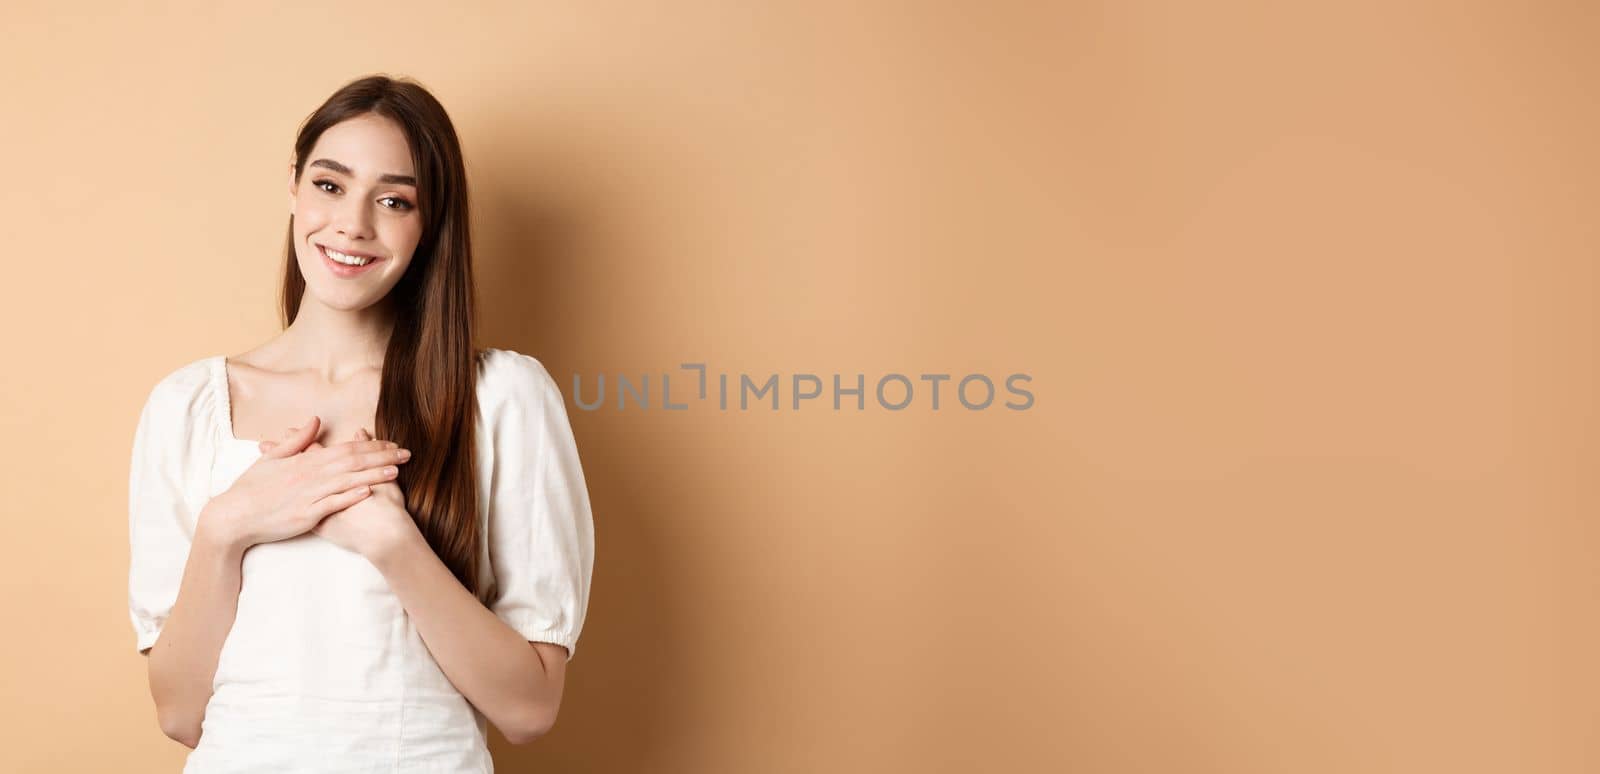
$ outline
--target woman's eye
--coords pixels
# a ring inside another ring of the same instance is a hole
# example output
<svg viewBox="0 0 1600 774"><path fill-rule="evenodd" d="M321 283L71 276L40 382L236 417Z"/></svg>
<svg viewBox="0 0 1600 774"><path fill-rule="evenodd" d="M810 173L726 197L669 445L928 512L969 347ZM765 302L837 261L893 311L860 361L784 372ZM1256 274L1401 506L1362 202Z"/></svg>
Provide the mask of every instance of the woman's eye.
<svg viewBox="0 0 1600 774"><path fill-rule="evenodd" d="M405 199L394 196L387 196L378 201L383 202L393 202L393 204L385 204L386 208L402 211L410 210L414 208L413 204ZM312 183L318 189L330 194L338 193L339 186L334 182L327 180L317 180Z"/></svg>

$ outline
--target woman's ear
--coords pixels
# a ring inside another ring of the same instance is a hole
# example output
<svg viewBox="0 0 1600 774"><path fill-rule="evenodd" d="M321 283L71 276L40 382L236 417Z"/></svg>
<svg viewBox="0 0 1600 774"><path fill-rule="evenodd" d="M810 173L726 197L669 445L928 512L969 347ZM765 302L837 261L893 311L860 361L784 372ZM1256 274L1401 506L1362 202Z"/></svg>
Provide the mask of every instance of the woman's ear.
<svg viewBox="0 0 1600 774"><path fill-rule="evenodd" d="M289 215L294 213L297 195L297 189L295 175L295 165L292 159L288 166L288 193Z"/></svg>

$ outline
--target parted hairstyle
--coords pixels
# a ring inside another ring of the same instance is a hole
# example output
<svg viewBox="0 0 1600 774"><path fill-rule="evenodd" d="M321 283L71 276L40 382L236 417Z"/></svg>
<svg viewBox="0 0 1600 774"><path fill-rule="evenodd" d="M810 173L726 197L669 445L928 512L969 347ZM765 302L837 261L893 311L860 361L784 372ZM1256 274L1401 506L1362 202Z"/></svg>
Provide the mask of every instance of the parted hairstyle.
<svg viewBox="0 0 1600 774"><path fill-rule="evenodd" d="M405 493L406 505L431 548L466 588L487 605L485 584L480 580L480 535L475 469L476 382L481 353L473 348L476 320L465 169L457 134L443 106L421 85L408 79L373 75L343 85L301 123L295 142L295 180L297 185L313 147L325 130L348 119L372 113L395 121L406 136L414 166L423 228L413 259L388 296L395 312L394 327L384 357L373 437L392 441L414 452L410 463L400 466L397 482ZM297 262L292 213L286 243L280 320L286 328L297 315L306 284Z"/></svg>

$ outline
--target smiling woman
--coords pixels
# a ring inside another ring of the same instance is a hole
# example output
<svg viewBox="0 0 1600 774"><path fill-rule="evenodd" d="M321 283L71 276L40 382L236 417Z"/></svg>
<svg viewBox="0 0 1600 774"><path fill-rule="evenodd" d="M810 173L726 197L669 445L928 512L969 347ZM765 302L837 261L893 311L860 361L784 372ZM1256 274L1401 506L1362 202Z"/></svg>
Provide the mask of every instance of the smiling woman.
<svg viewBox="0 0 1600 774"><path fill-rule="evenodd" d="M585 481L560 390L538 359L513 350L476 347L466 180L458 139L442 105L415 82L374 75L345 85L308 117L298 133L288 174L289 213L281 302L284 330L239 356L211 355L175 369L151 389L135 435L130 480L130 612L140 652L146 652L158 723L169 736L192 748L185 772L377 771L484 772L494 769L486 741L489 721L515 744L535 739L552 727L586 613L593 562L593 524Z"/></svg>
<svg viewBox="0 0 1600 774"><path fill-rule="evenodd" d="M343 295L359 306L384 298L405 272L421 238L422 222L415 204L418 188L406 135L400 124L378 113L367 113L346 119L327 128L318 139L313 158L303 167L292 164L289 170L289 199L293 230L291 235L301 277L314 286L330 276L339 279L363 278L361 284L327 289L335 296Z"/></svg>

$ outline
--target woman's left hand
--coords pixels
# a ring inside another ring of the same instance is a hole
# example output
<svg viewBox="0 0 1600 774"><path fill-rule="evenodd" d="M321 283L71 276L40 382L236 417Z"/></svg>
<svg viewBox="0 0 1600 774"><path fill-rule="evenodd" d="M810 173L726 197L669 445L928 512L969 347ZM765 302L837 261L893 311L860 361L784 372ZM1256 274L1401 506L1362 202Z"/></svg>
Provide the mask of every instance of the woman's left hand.
<svg viewBox="0 0 1600 774"><path fill-rule="evenodd" d="M385 552L413 537L421 537L416 525L406 508L404 495L396 479L371 485L371 495L342 510L333 512L324 518L310 531L348 550L361 554L370 560L375 560ZM370 440L371 436L363 429L358 429L353 439L359 441ZM314 441L307 449L322 446Z"/></svg>

